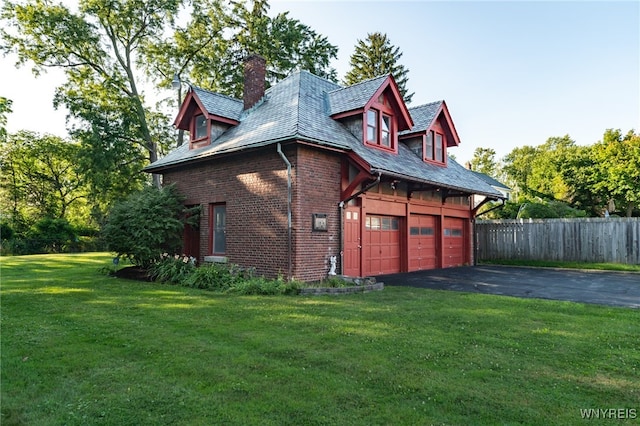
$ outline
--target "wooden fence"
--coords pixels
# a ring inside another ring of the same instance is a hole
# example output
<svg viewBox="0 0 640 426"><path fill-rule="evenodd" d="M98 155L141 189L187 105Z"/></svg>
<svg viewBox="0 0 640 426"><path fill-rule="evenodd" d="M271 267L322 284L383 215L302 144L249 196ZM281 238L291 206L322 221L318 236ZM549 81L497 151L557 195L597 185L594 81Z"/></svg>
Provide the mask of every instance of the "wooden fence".
<svg viewBox="0 0 640 426"><path fill-rule="evenodd" d="M630 264L640 264L640 218L582 218L578 219L536 219L476 221L476 256L479 261L501 259L565 261L596 262L608 262Z"/></svg>

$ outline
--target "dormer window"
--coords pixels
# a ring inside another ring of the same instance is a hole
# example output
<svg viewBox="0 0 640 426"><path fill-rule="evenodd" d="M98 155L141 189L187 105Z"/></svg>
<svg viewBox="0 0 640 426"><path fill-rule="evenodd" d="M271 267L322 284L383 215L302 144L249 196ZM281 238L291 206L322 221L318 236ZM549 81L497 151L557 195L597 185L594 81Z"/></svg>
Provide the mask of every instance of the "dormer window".
<svg viewBox="0 0 640 426"><path fill-rule="evenodd" d="M437 131L429 130L426 135L424 145L424 160L444 164L445 162L445 151L446 147L445 142L445 138L443 134Z"/></svg>
<svg viewBox="0 0 640 426"><path fill-rule="evenodd" d="M194 122L193 140L197 140L205 138L207 135L207 121L204 115L199 115L195 117Z"/></svg>
<svg viewBox="0 0 640 426"><path fill-rule="evenodd" d="M396 138L393 121L393 110L388 106L388 102L382 95L365 114L366 120L366 143L387 150L396 151Z"/></svg>

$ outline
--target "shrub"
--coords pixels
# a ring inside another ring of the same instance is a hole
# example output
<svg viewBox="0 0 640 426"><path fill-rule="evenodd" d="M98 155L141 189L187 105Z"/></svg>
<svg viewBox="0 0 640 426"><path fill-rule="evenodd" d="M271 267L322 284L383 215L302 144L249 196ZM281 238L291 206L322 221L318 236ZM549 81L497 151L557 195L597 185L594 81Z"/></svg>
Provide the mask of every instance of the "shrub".
<svg viewBox="0 0 640 426"><path fill-rule="evenodd" d="M184 282L184 285L191 287L223 292L234 286L244 278L238 274L239 269L236 265L220 264L215 263L204 265L195 269Z"/></svg>
<svg viewBox="0 0 640 426"><path fill-rule="evenodd" d="M181 249L183 229L189 215L193 219L195 211L191 209L185 209L182 198L173 185L159 189L150 187L133 194L113 207L109 214L106 225L103 230L103 239L110 250L116 252L118 256L129 259L133 264L144 267L148 267L157 259L159 254L165 252L173 253Z"/></svg>
<svg viewBox="0 0 640 426"><path fill-rule="evenodd" d="M74 230L70 223L65 219L48 217L40 220L33 225L27 234L24 243L23 250L29 253L59 253L65 251L77 238Z"/></svg>
<svg viewBox="0 0 640 426"><path fill-rule="evenodd" d="M14 234L13 228L6 222L2 221L1 223L0 221L0 240L11 240Z"/></svg>
<svg viewBox="0 0 640 426"><path fill-rule="evenodd" d="M195 258L184 255L178 255L170 256L165 252L158 261L150 266L149 271L149 275L154 281L165 282L173 284L183 285L195 269Z"/></svg>

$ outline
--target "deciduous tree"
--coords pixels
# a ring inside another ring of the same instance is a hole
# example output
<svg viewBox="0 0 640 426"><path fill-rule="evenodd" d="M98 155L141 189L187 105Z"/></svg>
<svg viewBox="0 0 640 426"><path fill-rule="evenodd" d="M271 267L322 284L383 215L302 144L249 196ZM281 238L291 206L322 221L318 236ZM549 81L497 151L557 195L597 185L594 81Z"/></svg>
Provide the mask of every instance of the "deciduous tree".
<svg viewBox="0 0 640 426"><path fill-rule="evenodd" d="M7 141L0 144L0 166L2 170L0 198L5 206L11 206L9 212L18 228L29 226L44 217L63 219L77 223L87 221L86 208L86 188L77 167L78 162L79 146L68 142L56 136L47 135L41 136L32 132L23 131L16 134L9 134Z"/></svg>
<svg viewBox="0 0 640 426"><path fill-rule="evenodd" d="M635 208L640 205L640 134L630 131L624 135L618 130L609 129L604 133L603 140L593 146L593 155L599 171L599 179L595 184L596 188L606 191L615 202L624 208L626 216L631 217Z"/></svg>

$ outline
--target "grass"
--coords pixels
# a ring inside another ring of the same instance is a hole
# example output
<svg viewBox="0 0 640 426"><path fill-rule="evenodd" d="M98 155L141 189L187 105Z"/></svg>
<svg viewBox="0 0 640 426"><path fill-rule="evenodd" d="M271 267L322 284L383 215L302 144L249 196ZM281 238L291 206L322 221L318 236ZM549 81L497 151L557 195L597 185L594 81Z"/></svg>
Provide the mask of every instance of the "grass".
<svg viewBox="0 0 640 426"><path fill-rule="evenodd" d="M589 270L604 270L634 272L640 272L640 265L629 264L609 263L577 262L553 261L523 260L515 260L500 259L496 260L484 260L479 263L486 264L517 266L547 267L558 268L578 269Z"/></svg>
<svg viewBox="0 0 640 426"><path fill-rule="evenodd" d="M620 408L640 411L640 323L637 310L561 302L395 287L376 292L339 297L261 296L231 296L183 287L128 281L100 275L97 270L111 263L109 254L78 254L2 258L1 308L2 312L1 371L2 425L157 425L161 424L296 425L535 424L585 424L580 409ZM615 424L635 424L638 419L625 419Z"/></svg>

